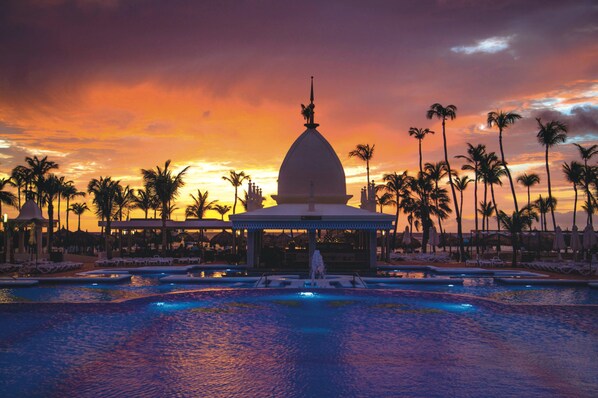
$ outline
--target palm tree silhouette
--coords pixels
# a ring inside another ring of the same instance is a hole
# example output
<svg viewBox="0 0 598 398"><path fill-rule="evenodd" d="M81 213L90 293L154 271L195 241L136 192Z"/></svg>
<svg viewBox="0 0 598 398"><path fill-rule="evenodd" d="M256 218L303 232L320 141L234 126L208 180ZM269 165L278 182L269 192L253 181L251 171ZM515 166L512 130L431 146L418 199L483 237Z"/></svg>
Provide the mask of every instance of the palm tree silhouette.
<svg viewBox="0 0 598 398"><path fill-rule="evenodd" d="M511 176L504 154L502 135L503 131L522 117L518 114L513 112L508 112L506 113L501 110L497 112L489 112L487 115L487 124L489 128L493 127L495 124L499 130L499 143L501 156L501 160L505 169L509 182L513 198L514 205L516 214L519 210L513 182Z"/></svg>
<svg viewBox="0 0 598 398"><path fill-rule="evenodd" d="M48 212L48 241L47 243L48 253L50 252L53 246L54 218L54 200L58 198L62 190L62 185L60 180L55 174L51 174L44 178L39 186L42 197L41 203L47 204Z"/></svg>
<svg viewBox="0 0 598 398"><path fill-rule="evenodd" d="M587 222L588 224L592 225L592 217L597 199L592 198L590 187L593 184L596 188L598 198L598 185L595 180L597 172L596 166L588 167L588 161L598 153L598 145L595 144L588 147L584 147L579 144L574 143L578 150L581 157L584 162L581 185L582 185L586 194L586 209L588 217Z"/></svg>
<svg viewBox="0 0 598 398"><path fill-rule="evenodd" d="M457 201L456 191L453 183L451 166L449 162L446 135L446 119L453 120L456 118L457 107L453 105L449 105L445 107L438 103L434 103L430 107L426 114L427 119L439 118L442 122L443 144L445 161L448 173L449 181L451 189L457 224L457 232L459 244L459 261L464 261L465 257L465 253L463 243L462 224L461 215Z"/></svg>
<svg viewBox="0 0 598 398"><path fill-rule="evenodd" d="M369 162L373 158L375 146L375 144L371 146L371 148L369 144L358 144L355 149L349 152L349 157L356 157L361 160L366 162L366 187L368 187L370 182ZM369 194L369 190L366 189L366 193ZM369 195L367 198L369 199Z"/></svg>
<svg viewBox="0 0 598 398"><path fill-rule="evenodd" d="M221 220L224 221L224 215L230 211L231 210L231 206L227 205L214 204L213 209L221 215Z"/></svg>
<svg viewBox="0 0 598 398"><path fill-rule="evenodd" d="M395 171L391 174L384 174L383 179L386 183L386 189L394 195L394 203L396 207L395 222L393 236L393 250L396 239L398 228L399 213L401 209L401 198L407 194L408 185L410 177L408 176L407 171L402 172L404 173L398 174Z"/></svg>
<svg viewBox="0 0 598 398"><path fill-rule="evenodd" d="M462 166L462 170L474 171L474 211L475 227L476 233L479 229L478 214L478 182L480 179L480 172L481 162L483 161L486 149L486 145L479 144L474 147L471 143L467 143L468 148L467 151L468 155L458 155L457 158L465 159L467 163ZM478 239L476 239L476 253L479 253Z"/></svg>
<svg viewBox="0 0 598 398"><path fill-rule="evenodd" d="M89 210L89 209L86 203L74 203L69 207L69 211L74 213L74 214L78 216L78 224L77 231L81 230L80 226L81 220L81 216L85 211Z"/></svg>
<svg viewBox="0 0 598 398"><path fill-rule="evenodd" d="M490 152L485 155L482 163L481 172L481 177L485 184L490 187L492 202L494 206L494 212L497 217L497 228L500 233L500 221L498 218L499 212L495 196L494 185L502 185L501 177L506 174L506 172L501 161L500 162L494 152ZM500 250L500 242L496 249ZM484 200L486 203L486 196Z"/></svg>
<svg viewBox="0 0 598 398"><path fill-rule="evenodd" d="M27 190L29 185L31 181L31 170L24 166L19 165L12 169L11 175L11 179L17 188L18 198L18 209L21 210L21 195L22 189Z"/></svg>
<svg viewBox="0 0 598 398"><path fill-rule="evenodd" d="M489 229L489 220L492 215L494 212L494 208L492 203L483 201L479 203L479 208L478 212L482 217L482 231L486 231L486 233Z"/></svg>
<svg viewBox="0 0 598 398"><path fill-rule="evenodd" d="M538 124L539 130L537 134L538 141L545 147L545 158L547 175L548 191L548 197L550 205L550 210L553 223L553 230L556 230L556 224L554 212L554 206L556 206L556 201L551 200L553 199L551 188L551 182L549 164L549 148L550 148L566 141L568 128L565 124L559 121L550 121L543 125L540 118L536 118Z"/></svg>
<svg viewBox="0 0 598 398"><path fill-rule="evenodd" d="M572 160L569 164L565 163L561 166L566 179L569 182L573 185L574 193L574 201L573 224L575 227L576 223L576 213L578 197L578 190L577 188L582 182L584 167L581 163Z"/></svg>
<svg viewBox="0 0 598 398"><path fill-rule="evenodd" d="M423 173L422 160L422 142L426 135L429 134L435 134L435 132L427 128L420 128L410 127L409 132L408 130L409 135L414 137L418 140L419 152L419 163L420 173Z"/></svg>
<svg viewBox="0 0 598 398"><path fill-rule="evenodd" d="M70 200L75 198L79 196L84 197L87 193L78 190L72 181L69 181L69 183L65 184L62 190L61 195L66 201L66 226L67 232L69 229L69 218Z"/></svg>
<svg viewBox="0 0 598 398"><path fill-rule="evenodd" d="M30 169L31 175L33 182L37 189L37 203L41 208L42 202L42 184L43 184L45 175L52 169L58 169L58 164L52 161L48 161L46 156L40 159L36 156L31 157L26 157L25 160Z"/></svg>
<svg viewBox="0 0 598 398"><path fill-rule="evenodd" d="M2 209L2 205L5 205L17 207L17 197L11 192L4 190L8 186L13 186L15 185L10 178L6 179L7 178L0 178L0 216L3 214Z"/></svg>
<svg viewBox="0 0 598 398"><path fill-rule="evenodd" d="M210 201L208 199L209 193L207 190L203 193L198 189L197 193L197 197L192 194L189 194L193 200L193 204L187 206L185 213L187 217L195 217L200 220L202 219L207 211L213 209L215 204L218 200Z"/></svg>
<svg viewBox="0 0 598 398"><path fill-rule="evenodd" d="M467 175L459 177L458 175L455 175L455 181L454 179L455 188L460 194L460 204L461 212L463 208L464 192L469 184L469 183L473 181L473 180L468 177Z"/></svg>
<svg viewBox="0 0 598 398"><path fill-rule="evenodd" d="M236 214L236 208L238 197L238 187L240 187L245 180L250 180L248 179L252 178L243 171L237 172L233 170L229 170L229 176L223 176L222 179L228 181L234 188L234 195L233 214Z"/></svg>
<svg viewBox="0 0 598 398"><path fill-rule="evenodd" d="M105 236L105 249L108 260L112 258L111 229L111 223L116 213L116 205L115 203L117 192L120 186L120 181L112 180L110 176L105 178L100 176L100 179L93 178L88 184L87 190L89 194L93 196L92 201L95 207L95 214L103 221L105 221L106 225L104 230Z"/></svg>
<svg viewBox="0 0 598 398"><path fill-rule="evenodd" d="M174 174L169 168L172 160L167 160L162 169L159 165L154 169L149 170L145 169L141 170L144 182L148 188L160 202L161 208L162 230L162 253L164 254L166 251L168 240L167 241L166 221L173 209L171 203L178 195L179 191L185 184L183 178L190 166L183 168L178 174Z"/></svg>
<svg viewBox="0 0 598 398"><path fill-rule="evenodd" d="M530 191L531 187L535 185L540 183L540 176L534 173L530 173L530 174L525 173L523 174L518 176L516 180L527 189L527 207L531 206Z"/></svg>
<svg viewBox="0 0 598 398"><path fill-rule="evenodd" d="M441 161L434 163L426 163L424 167L425 173L431 178L434 183L434 190L438 190L440 181L443 178L447 175L447 168L445 162ZM438 216L438 224L441 236L442 238L444 235L442 224L442 219ZM435 202L435 206L439 208L439 203ZM446 248L446 246L443 247Z"/></svg>
<svg viewBox="0 0 598 398"><path fill-rule="evenodd" d="M539 197L534 203L535 208L537 209L540 214L540 222L542 231L547 231L547 221L546 216L550 209L552 207L556 206L556 203L550 203L552 202L556 202L556 198L543 198L540 194Z"/></svg>
<svg viewBox="0 0 598 398"><path fill-rule="evenodd" d="M511 216L502 211L499 214L498 218L504 229L510 232L511 238L511 244L513 249L512 254L512 266L516 268L517 262L517 255L519 248L519 234L531 224L531 219L529 213L522 210L519 212L513 212Z"/></svg>

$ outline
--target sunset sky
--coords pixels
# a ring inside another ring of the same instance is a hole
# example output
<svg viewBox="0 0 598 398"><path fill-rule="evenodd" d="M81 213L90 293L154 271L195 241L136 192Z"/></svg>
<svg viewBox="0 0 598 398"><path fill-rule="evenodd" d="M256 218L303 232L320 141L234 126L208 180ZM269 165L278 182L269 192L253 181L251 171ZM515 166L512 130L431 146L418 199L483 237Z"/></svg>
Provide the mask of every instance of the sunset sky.
<svg viewBox="0 0 598 398"><path fill-rule="evenodd" d="M543 147L536 142L536 118L565 121L569 128L568 141L550 152L554 196L558 197L557 222L570 229L572 221L573 192L562 176L561 163L580 159L573 142L588 145L598 142L598 4L592 0L553 0L287 1L261 1L11 0L0 2L0 177L4 177L28 155L47 156L61 165L57 173L71 179L83 191L92 177L110 176L134 187L141 186L140 168L153 168L171 158L175 169L191 166L173 218L182 220L190 192L209 190L210 198L232 205L234 188L220 178L232 169L246 171L268 196L267 205L275 204L268 195L275 194L278 169L290 145L305 130L299 104L309 102L309 76L315 76L316 118L320 131L334 147L345 168L351 204L358 204L360 187L365 184L365 165L347 154L359 143L376 144L371 174L379 183L384 173L407 170L414 175L418 166L417 141L407 134L409 127L429 127L438 133L423 140L424 161L436 162L443 159L440 123L425 119L425 112L433 102L458 106L457 119L447 124L450 157L466 153L466 142L487 144L488 150L499 152L497 130L485 128L486 112L499 109L519 112L524 118L504 134L505 154L514 177L524 172L537 172L543 181L532 190L532 199L547 192ZM465 198L465 231L473 227L473 185ZM508 180L497 192L500 209L512 209ZM96 217L87 212L82 221L84 229L98 230ZM516 192L523 203L527 192L519 185ZM578 225L585 224L585 217L578 214ZM453 167L458 169L463 162L454 160ZM453 217L446 227L454 231ZM402 215L399 224L404 228L406 216Z"/></svg>

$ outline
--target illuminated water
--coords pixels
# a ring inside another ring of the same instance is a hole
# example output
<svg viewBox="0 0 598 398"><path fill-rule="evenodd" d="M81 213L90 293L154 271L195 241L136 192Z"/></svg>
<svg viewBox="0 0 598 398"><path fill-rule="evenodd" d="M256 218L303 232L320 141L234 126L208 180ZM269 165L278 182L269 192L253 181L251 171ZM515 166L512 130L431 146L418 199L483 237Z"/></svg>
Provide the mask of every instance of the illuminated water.
<svg viewBox="0 0 598 398"><path fill-rule="evenodd" d="M479 397L531 396L538 397L594 397L598 395L598 313L595 306L548 306L508 305L476 299L435 293L382 290L325 290L301 293L295 290L241 289L163 295L118 303L59 304L55 303L5 304L0 306L0 392L7 397L331 397Z"/></svg>

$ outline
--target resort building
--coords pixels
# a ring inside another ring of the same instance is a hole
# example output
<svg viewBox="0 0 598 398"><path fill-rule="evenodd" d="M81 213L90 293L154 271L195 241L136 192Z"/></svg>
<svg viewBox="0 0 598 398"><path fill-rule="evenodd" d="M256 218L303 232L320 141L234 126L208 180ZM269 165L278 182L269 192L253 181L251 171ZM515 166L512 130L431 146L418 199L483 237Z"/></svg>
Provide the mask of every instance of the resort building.
<svg viewBox="0 0 598 398"><path fill-rule="evenodd" d="M247 265L252 266L260 266L262 256L264 230L306 230L308 238L306 250L297 250L288 247L284 252L283 265L306 265L310 262L317 245L323 256L327 266L337 264L375 267L377 259L377 231L383 231L386 236L392 228L393 216L375 212L376 203L373 181L367 188L362 190L360 209L346 204L352 195L347 195L345 174L342 164L331 145L317 129L319 125L314 122L313 82L312 81L310 104L304 108L304 115L307 120L306 129L294 142L287 153L279 170L278 183L278 193L271 197L277 202L276 206L263 208L261 191L251 182L248 191L248 212L229 216L235 230L247 230ZM337 248L331 248L317 242L317 236L321 237L324 230L328 233L335 231L351 231L356 239Z"/></svg>

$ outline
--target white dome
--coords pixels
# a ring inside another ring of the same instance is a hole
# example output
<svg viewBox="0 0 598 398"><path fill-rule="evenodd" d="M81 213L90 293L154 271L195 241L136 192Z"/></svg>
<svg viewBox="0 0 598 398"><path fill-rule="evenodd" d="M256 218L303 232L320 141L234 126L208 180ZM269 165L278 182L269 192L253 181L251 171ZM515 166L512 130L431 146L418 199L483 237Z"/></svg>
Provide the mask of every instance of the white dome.
<svg viewBox="0 0 598 398"><path fill-rule="evenodd" d="M273 199L279 204L290 203L308 203L312 194L314 203L340 203L345 204L352 197L346 193L346 185L344 169L338 157L329 142L314 128L309 127L306 131L297 138L287 153L279 171L278 184L278 195L272 195Z"/></svg>

